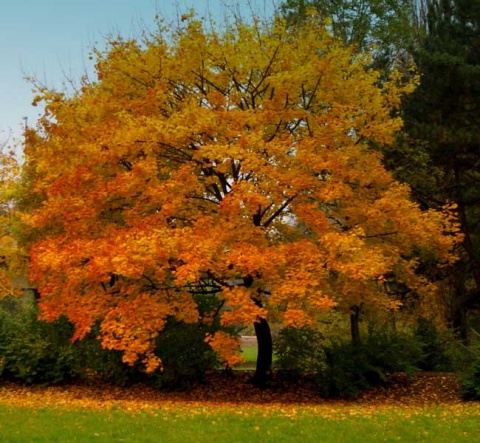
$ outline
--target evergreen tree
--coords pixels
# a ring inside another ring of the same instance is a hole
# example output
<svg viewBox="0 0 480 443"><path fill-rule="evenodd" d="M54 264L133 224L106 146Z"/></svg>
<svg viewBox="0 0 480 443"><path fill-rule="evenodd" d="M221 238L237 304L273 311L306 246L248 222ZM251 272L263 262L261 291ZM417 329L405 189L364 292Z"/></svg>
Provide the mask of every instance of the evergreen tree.
<svg viewBox="0 0 480 443"><path fill-rule="evenodd" d="M419 6L419 23L424 34L412 52L421 77L420 85L404 104L405 129L412 145L426 158L429 164L427 170L435 171L435 192L423 182L416 189L418 197L428 205L435 205L448 201L456 202L465 239L455 273L451 280L455 295L450 301L452 322L465 340L467 335L466 315L478 305L480 298L480 241L479 237L480 221L480 115L478 107L480 99L480 0L424 0Z"/></svg>

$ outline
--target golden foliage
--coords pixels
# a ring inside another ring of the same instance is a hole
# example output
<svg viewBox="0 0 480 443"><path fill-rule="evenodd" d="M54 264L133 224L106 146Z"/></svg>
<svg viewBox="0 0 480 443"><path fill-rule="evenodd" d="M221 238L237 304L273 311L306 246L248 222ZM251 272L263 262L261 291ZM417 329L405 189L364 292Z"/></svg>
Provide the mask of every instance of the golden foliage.
<svg viewBox="0 0 480 443"><path fill-rule="evenodd" d="M25 268L25 254L23 249L18 243L17 235L18 225L17 211L15 198L19 184L20 174L20 166L13 150L8 151L6 145L0 148L0 299L10 295L17 295L20 291L19 283L15 279L24 274Z"/></svg>
<svg viewBox="0 0 480 443"><path fill-rule="evenodd" d="M132 363L140 356L151 370L161 364L153 354L153 341L170 315L187 322L197 321L199 315L193 296L201 290L217 291L225 306L219 314L226 325L247 323L274 313L291 326L314 321L318 312L337 306L347 310L353 305L366 304L390 309L399 303L388 291L388 278L397 278L419 293L432 287L415 273L419 254L445 265L453 261L452 248L459 239L451 208L444 212L422 212L410 199L408 186L397 183L384 168L374 145L389 145L402 123L396 112L402 94L411 91L414 82L402 83L397 72L380 87L378 73L363 68L367 60L336 43L316 18L299 30L287 29L281 20L268 24L230 24L223 32L205 31L201 22L187 16L178 30L163 32L143 42L114 40L105 52L97 52L97 82L87 83L71 97L43 89L38 97L46 102L46 112L37 135L28 139L26 175L33 178L31 191L41 203L24 220L39 235L30 248L31 278L39 287L43 317L52 319L64 313L77 327L77 338L87 333L96 320L102 320L101 335L104 346L125 351L125 359ZM236 346L223 334L208 339L229 364Z"/></svg>

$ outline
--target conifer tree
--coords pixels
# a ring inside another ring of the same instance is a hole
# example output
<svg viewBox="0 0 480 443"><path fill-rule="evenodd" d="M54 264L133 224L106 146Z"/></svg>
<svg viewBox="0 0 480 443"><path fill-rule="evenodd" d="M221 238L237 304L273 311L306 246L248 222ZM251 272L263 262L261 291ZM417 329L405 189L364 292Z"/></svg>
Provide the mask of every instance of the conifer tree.
<svg viewBox="0 0 480 443"><path fill-rule="evenodd" d="M465 340L467 332L466 316L469 310L479 306L480 298L480 113L480 0L424 0L419 5L420 38L412 53L422 79L414 94L405 99L403 108L405 124L411 149L424 154L429 164L428 170L434 171L434 186L422 186L425 182L419 183L415 190L418 197L429 207L453 200L458 206L462 230L465 236L456 271L451 280L455 293L450 300L453 324Z"/></svg>

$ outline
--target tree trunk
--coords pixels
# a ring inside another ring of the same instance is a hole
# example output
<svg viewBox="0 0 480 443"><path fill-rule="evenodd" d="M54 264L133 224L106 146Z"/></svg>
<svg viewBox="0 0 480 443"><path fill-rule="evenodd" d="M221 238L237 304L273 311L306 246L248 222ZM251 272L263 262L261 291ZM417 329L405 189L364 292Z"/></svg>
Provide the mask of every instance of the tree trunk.
<svg viewBox="0 0 480 443"><path fill-rule="evenodd" d="M468 337L467 316L464 307L460 306L455 312L452 320L452 324L454 331L463 344L468 345Z"/></svg>
<svg viewBox="0 0 480 443"><path fill-rule="evenodd" d="M272 359L273 351L271 331L267 320L263 318L254 323L255 332L257 338L258 350L256 366L256 370L253 379L254 384L260 387L264 387L272 377Z"/></svg>
<svg viewBox="0 0 480 443"><path fill-rule="evenodd" d="M352 306L351 309L350 319L351 333L352 344L356 347L360 346L361 344L359 325L359 321L360 307L358 306Z"/></svg>
<svg viewBox="0 0 480 443"><path fill-rule="evenodd" d="M454 282L454 291L453 296L455 297L451 306L450 317L451 324L456 335L465 345L468 345L468 333L467 314L472 300L472 296L465 287L466 274L457 272Z"/></svg>

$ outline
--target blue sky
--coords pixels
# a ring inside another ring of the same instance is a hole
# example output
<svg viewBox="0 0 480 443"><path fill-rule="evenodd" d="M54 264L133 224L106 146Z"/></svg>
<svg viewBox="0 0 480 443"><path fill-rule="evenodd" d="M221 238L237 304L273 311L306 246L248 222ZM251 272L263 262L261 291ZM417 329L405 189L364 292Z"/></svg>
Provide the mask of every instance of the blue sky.
<svg viewBox="0 0 480 443"><path fill-rule="evenodd" d="M92 69L92 63L88 61L89 50L96 44L101 45L107 34L120 34L127 37L138 35L139 30L146 27L153 27L155 14L174 20L179 9L182 13L192 7L201 15L211 14L220 18L226 10L225 3L232 4L227 0L14 0L1 1L0 11L0 142L5 141L7 137L18 137L22 132L23 117L27 117L29 125L34 125L41 109L32 107L32 85L24 80L25 75L33 76L49 86L60 89L66 78L78 79L84 72ZM249 3L262 14L273 9L274 0L237 0L241 8L248 8Z"/></svg>

